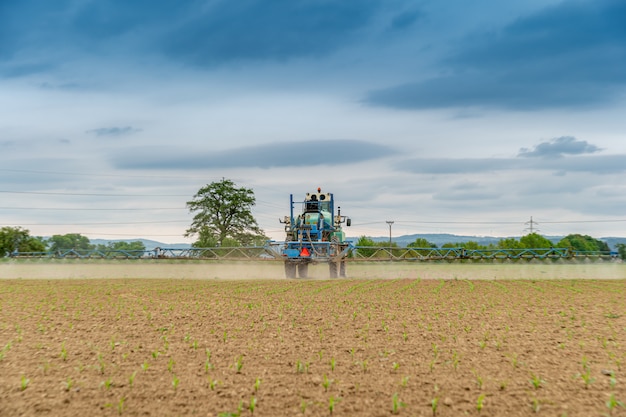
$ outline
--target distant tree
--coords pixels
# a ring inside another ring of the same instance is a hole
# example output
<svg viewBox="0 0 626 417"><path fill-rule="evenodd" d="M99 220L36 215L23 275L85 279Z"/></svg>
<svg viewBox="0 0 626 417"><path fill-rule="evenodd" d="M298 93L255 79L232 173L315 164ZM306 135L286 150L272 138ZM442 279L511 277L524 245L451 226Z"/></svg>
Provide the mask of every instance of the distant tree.
<svg viewBox="0 0 626 417"><path fill-rule="evenodd" d="M531 233L520 238L520 243L524 249L548 249L554 247L554 245L551 241L544 237L536 233Z"/></svg>
<svg viewBox="0 0 626 417"><path fill-rule="evenodd" d="M470 250L480 250L487 249L487 247L483 245L480 245L478 242L474 241L470 241L466 242L462 242L458 247L461 247Z"/></svg>
<svg viewBox="0 0 626 417"><path fill-rule="evenodd" d="M198 236L198 240L193 244L198 247L208 247L207 243L216 242L217 245L222 246L228 241L244 245L249 245L268 240L259 226L251 211L256 202L254 192L250 189L243 187L237 187L233 181L226 179L220 181L214 182L203 187L195 194L192 200L187 202L187 206L191 213L195 213L192 224L186 232L185 236Z"/></svg>
<svg viewBox="0 0 626 417"><path fill-rule="evenodd" d="M596 239L587 235L573 234L568 235L560 241L559 240L558 246L561 247L571 248L578 251L609 251L610 249L607 243Z"/></svg>
<svg viewBox="0 0 626 417"><path fill-rule="evenodd" d="M29 231L20 227L2 227L0 230L0 257L4 257L15 251L22 252L42 252L46 250L46 246L41 238L31 236Z"/></svg>
<svg viewBox="0 0 626 417"><path fill-rule="evenodd" d="M619 242L616 246L619 256L622 260L626 260L626 244L620 243Z"/></svg>
<svg viewBox="0 0 626 417"><path fill-rule="evenodd" d="M144 243L140 241L127 242L123 241L119 241L115 242L109 242L105 245L98 245L97 249L102 250L113 250L134 251L136 250L141 251L145 251L146 249Z"/></svg>
<svg viewBox="0 0 626 417"><path fill-rule="evenodd" d="M91 250L95 249L95 245L91 245L89 238L80 234L67 234L63 235L54 235L47 241L50 246L50 250L54 252L58 251L67 250Z"/></svg>
<svg viewBox="0 0 626 417"><path fill-rule="evenodd" d="M377 250L373 248L378 245L370 238L365 236L361 236L357 241L355 245L359 247L358 252L360 256L365 257L369 257L373 255ZM373 249L369 249L370 246Z"/></svg>
<svg viewBox="0 0 626 417"><path fill-rule="evenodd" d="M521 242L514 238L507 238L499 240L497 247L499 249L522 249L525 247L524 246Z"/></svg>
<svg viewBox="0 0 626 417"><path fill-rule="evenodd" d="M437 245L433 243L428 241L427 239L421 238L417 238L415 241L407 245L407 247L424 248L437 248Z"/></svg>

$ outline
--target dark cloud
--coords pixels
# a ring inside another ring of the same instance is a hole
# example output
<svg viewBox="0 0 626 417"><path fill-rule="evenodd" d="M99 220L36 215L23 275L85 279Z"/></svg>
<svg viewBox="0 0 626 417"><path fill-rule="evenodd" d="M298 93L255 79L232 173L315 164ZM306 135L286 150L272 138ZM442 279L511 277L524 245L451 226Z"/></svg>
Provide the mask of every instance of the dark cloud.
<svg viewBox="0 0 626 417"><path fill-rule="evenodd" d="M520 149L518 156L527 157L552 158L559 158L565 155L577 155L594 153L600 151L600 148L585 141L578 140L574 137L568 136L564 136L539 144L532 149L524 148Z"/></svg>
<svg viewBox="0 0 626 417"><path fill-rule="evenodd" d="M92 133L99 137L106 136L124 136L135 133L141 132L141 129L136 128L129 126L124 127L116 127L100 128L86 131L88 133Z"/></svg>
<svg viewBox="0 0 626 417"><path fill-rule="evenodd" d="M169 56L201 66L210 65L226 61L255 60L283 60L296 57L324 55L339 48L354 38L360 29L364 28L380 7L381 0L371 0L355 2L347 1L312 1L275 0L271 2L259 0L243 0L241 1L222 1L205 10L198 10L194 16L183 22L169 34L162 47Z"/></svg>
<svg viewBox="0 0 626 417"><path fill-rule="evenodd" d="M582 1L570 0L519 19L500 30L471 36L459 42L451 56L441 63L442 76L371 92L365 100L370 104L400 108L479 107L498 107L520 109L537 109L559 107L586 107L606 104L618 99L626 84L626 73L622 70L626 65L626 3L620 0Z"/></svg>
<svg viewBox="0 0 626 417"><path fill-rule="evenodd" d="M104 0L84 2L65 0L49 2L25 0L2 5L0 16L0 63L25 53L29 56L29 63L0 70L14 76L44 70L58 59L56 55L63 51L71 56L122 56L130 58L161 53L175 61L198 66L211 66L225 62L262 60L277 61L306 56L318 56L330 53L353 41L361 40L359 35L385 3L381 0L348 1L286 0L263 1L259 0L193 2L174 2L167 0ZM397 16L395 24L401 26L410 25L416 16Z"/></svg>
<svg viewBox="0 0 626 417"><path fill-rule="evenodd" d="M179 150L157 150L145 149L138 152L127 151L113 159L114 166L124 169L192 169L253 167L262 168L331 165L339 165L355 163L384 157L396 153L393 149L386 146L358 140L320 140L314 141L273 143L236 149L214 152L192 152L186 153Z"/></svg>
<svg viewBox="0 0 626 417"><path fill-rule="evenodd" d="M391 28L394 30L402 30L410 27L414 25L419 19L423 17L422 13L418 11L407 11L399 14L394 17L391 22Z"/></svg>
<svg viewBox="0 0 626 417"><path fill-rule="evenodd" d="M480 174L519 170L546 171L553 173L565 174L569 172L582 172L592 174L613 174L626 172L626 155L605 155L603 156L572 156L555 159L543 158L477 158L473 159L467 158L434 158L428 159L424 158L410 159L395 164L396 169L421 174Z"/></svg>

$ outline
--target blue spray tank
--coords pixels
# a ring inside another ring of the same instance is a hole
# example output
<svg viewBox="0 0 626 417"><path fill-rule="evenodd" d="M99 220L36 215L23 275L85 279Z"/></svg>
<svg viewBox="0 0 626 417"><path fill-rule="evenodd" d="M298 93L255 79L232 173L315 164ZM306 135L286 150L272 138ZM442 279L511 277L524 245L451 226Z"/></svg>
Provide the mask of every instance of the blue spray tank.
<svg viewBox="0 0 626 417"><path fill-rule="evenodd" d="M290 215L280 222L285 224L286 239L281 254L285 261L285 273L288 278L306 278L308 274L308 265L316 263L324 262L329 264L329 277L345 276L345 265L346 259L352 247L351 243L346 241L342 225L350 226L351 220L347 217L342 215L338 206L336 216L333 193L322 193L319 187L316 193L307 193L301 207L296 211L298 203L294 202L293 195L290 195Z"/></svg>

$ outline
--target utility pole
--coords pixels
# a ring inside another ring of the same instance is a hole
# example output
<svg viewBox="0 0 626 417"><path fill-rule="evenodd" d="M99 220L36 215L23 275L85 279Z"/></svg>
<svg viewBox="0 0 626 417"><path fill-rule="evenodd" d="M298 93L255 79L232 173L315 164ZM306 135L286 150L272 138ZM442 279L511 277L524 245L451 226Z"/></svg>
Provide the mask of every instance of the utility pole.
<svg viewBox="0 0 626 417"><path fill-rule="evenodd" d="M538 229L535 229L535 225L536 226L539 224L533 220L532 215L530 218L530 221L526 222L525 225L529 225L529 227L524 230L528 230L530 234L532 234L539 231Z"/></svg>
<svg viewBox="0 0 626 417"><path fill-rule="evenodd" d="M386 222L389 226L389 249L390 259L392 259L392 226L394 223L394 221L386 221Z"/></svg>

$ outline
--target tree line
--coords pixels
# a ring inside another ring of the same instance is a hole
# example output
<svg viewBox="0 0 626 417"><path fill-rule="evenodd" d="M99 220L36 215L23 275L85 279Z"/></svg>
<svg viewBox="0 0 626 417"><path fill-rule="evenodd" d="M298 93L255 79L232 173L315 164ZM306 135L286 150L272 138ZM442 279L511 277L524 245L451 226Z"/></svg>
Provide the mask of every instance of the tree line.
<svg viewBox="0 0 626 417"><path fill-rule="evenodd" d="M0 257L8 256L12 253L17 252L62 252L70 250L83 251L91 251L95 250L108 251L113 250L132 251L136 250L141 251L145 251L145 245L140 241L125 242L121 241L107 243L106 245L102 244L91 244L89 238L80 234L74 234L54 235L47 239L40 237L31 236L29 231L20 227L2 227L0 230Z"/></svg>
<svg viewBox="0 0 626 417"><path fill-rule="evenodd" d="M252 213L252 207L257 203L253 190L245 187L239 187L231 180L222 178L222 180L213 182L202 187L185 205L194 216L191 224L183 236L196 238L192 246L200 248L214 247L261 246L269 239L258 225ZM87 237L77 234L55 235L48 239L30 236L29 230L18 227L1 227L0 232L0 258L14 252L54 252L68 250L146 250L141 241L129 242L111 242L106 245L92 245ZM570 234L555 244L537 233L531 233L518 239L512 238L501 239L496 245L485 246L473 241L461 243L446 243L441 248L463 248L471 250L487 249L538 249L555 247L568 248L579 251L609 251L609 244L586 235ZM389 242L375 242L369 237L361 236L355 245L361 247L389 247ZM419 238L407 246L417 248L437 248L437 245ZM617 249L621 258L626 260L626 245L618 244ZM394 241L391 247L398 247Z"/></svg>
<svg viewBox="0 0 626 417"><path fill-rule="evenodd" d="M570 234L555 243L536 233L531 233L518 239L514 238L504 238L500 240L495 244L482 245L475 241L471 241L456 243L446 243L441 245L440 249L451 248L463 248L469 250L525 249L537 249L566 248L574 251L589 252L611 252L607 243L587 235L575 234ZM362 255L369 256L379 249L375 248L400 248L396 242L392 242L390 247L389 241L381 241L377 242L366 236L361 236L355 244L359 249ZM431 249L439 249L437 245L423 238L419 238L407 245L408 248ZM616 248L619 255L622 259L626 259L626 244L617 244Z"/></svg>

